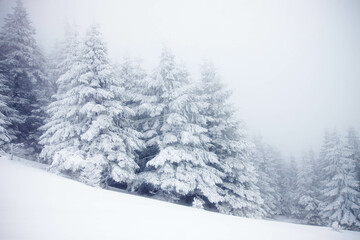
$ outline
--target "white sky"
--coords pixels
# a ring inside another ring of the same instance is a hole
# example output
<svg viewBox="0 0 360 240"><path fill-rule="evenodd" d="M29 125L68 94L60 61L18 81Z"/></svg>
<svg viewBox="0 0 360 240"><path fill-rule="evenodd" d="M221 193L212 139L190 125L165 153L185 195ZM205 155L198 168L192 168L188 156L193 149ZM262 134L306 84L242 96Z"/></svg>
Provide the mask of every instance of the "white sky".
<svg viewBox="0 0 360 240"><path fill-rule="evenodd" d="M213 61L224 81L233 91L233 101L239 110L239 115L247 124L252 133L263 135L265 141L280 149L285 158L292 154L300 158L301 152L312 146L316 152L320 146L324 129L336 127L343 132L350 124L360 130L360 1L307 0L303 1L258 1L194 0L190 1L132 0L125 1L105 0L24 0L33 24L37 31L37 39L42 47L49 53L55 41L62 38L64 20L76 22L83 29L95 22L100 24L112 58L117 63L126 55L139 56L144 59L144 67L149 70L156 66L161 49L165 45L172 48L178 59L186 65L195 80L199 75L199 66L204 58ZM0 26L3 22L3 18L10 10L16 0L0 0Z"/></svg>

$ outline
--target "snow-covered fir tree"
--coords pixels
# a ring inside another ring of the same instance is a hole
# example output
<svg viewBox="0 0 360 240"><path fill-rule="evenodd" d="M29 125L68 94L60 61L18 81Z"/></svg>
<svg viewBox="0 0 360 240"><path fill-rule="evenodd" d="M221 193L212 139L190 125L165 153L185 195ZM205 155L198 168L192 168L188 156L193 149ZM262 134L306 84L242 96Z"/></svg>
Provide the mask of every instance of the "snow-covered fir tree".
<svg viewBox="0 0 360 240"><path fill-rule="evenodd" d="M7 85L6 83L7 79L0 72L0 151L5 150L7 150L7 148L11 141L16 138L14 130L11 128L11 124L17 120L18 121L20 120L18 119L12 119L12 118L17 116L15 110L9 107L10 98L8 97L9 93L8 83Z"/></svg>
<svg viewBox="0 0 360 240"><path fill-rule="evenodd" d="M219 163L215 154L208 151L207 146L209 140L206 134L206 129L202 127L199 123L205 121L204 117L200 115L198 103L194 100L195 95L191 93L191 88L188 88L189 81L187 72L175 62L174 55L165 48L161 55L160 64L153 74L148 78L145 86L147 98L140 107L140 114L146 115L147 119L142 126L148 146L156 146L159 152L147 162L144 171L139 174L139 180L136 186L140 191L144 190L150 191L160 197L172 201L183 200L186 198L198 198L214 205L222 200L215 187L222 179L218 176L222 173L210 165Z"/></svg>
<svg viewBox="0 0 360 240"><path fill-rule="evenodd" d="M298 187L296 200L299 211L295 217L299 219L303 220L303 222L309 224L316 225L320 224L318 207L319 203L318 198L318 187L319 185L317 181L318 178L316 170L316 165L314 151L310 150L303 154L302 163L298 175L298 181L297 185Z"/></svg>
<svg viewBox="0 0 360 240"><path fill-rule="evenodd" d="M278 215L281 215L287 217L291 217L290 213L289 212L289 204L290 200L286 198L289 196L288 192L288 181L289 183L287 172L289 166L287 162L282 157L280 152L276 151L272 153L276 154L273 156L276 172L277 170L278 178L276 182L277 186L278 187L276 187L280 197L279 200L279 211Z"/></svg>
<svg viewBox="0 0 360 240"><path fill-rule="evenodd" d="M67 126L63 123L71 123L60 116L56 116L55 113L59 111L64 107L68 110L72 109L76 109L76 102L74 101L71 106L61 105L65 98L70 99L73 97L67 94L71 89L70 83L76 86L78 69L81 64L80 47L80 43L78 37L78 33L75 28L66 28L64 39L55 51L51 57L52 60L50 64L50 82L52 82L53 90L57 92L52 97L53 102L47 107L48 118L45 125L41 128L47 132L42 135L40 143L44 144L45 146L40 155L41 159L44 163L51 164L54 158L54 154L63 149L66 145L71 146L72 142L70 141L67 145L65 139L69 137L64 137L64 143L60 145L60 136L50 139L55 133L61 129L66 130ZM53 129L54 132L49 132L49 129ZM75 137L74 135L68 139Z"/></svg>
<svg viewBox="0 0 360 240"><path fill-rule="evenodd" d="M279 154L270 146L265 144L259 136L254 139L255 147L255 151L253 157L255 165L258 175L258 180L257 185L260 191L260 195L264 202L262 206L265 212L265 216L270 217L270 218L280 214L281 212L281 188L280 179L279 164L277 161Z"/></svg>
<svg viewBox="0 0 360 240"><path fill-rule="evenodd" d="M285 163L285 164L283 172L285 178L283 180L285 189L284 190L283 202L282 203L283 214L287 216L295 218L299 216L298 202L297 198L298 188L298 169L297 164L294 157L291 157L289 163Z"/></svg>
<svg viewBox="0 0 360 240"><path fill-rule="evenodd" d="M357 190L360 197L360 140L358 135L356 131L353 127L349 127L351 128L348 128L347 133L345 137L345 147L344 145L345 151L345 157L349 158L350 159L355 162L355 167L356 179L358 186ZM357 216L359 223L360 221L360 208L358 208L355 212L355 216ZM359 198L357 203L360 205L360 198Z"/></svg>
<svg viewBox="0 0 360 240"><path fill-rule="evenodd" d="M160 65L151 75L146 77L139 81L134 81L131 83L126 83L126 88L132 88L132 91L135 95L134 105L138 105L138 98L141 97L140 104L137 108L137 118L138 128L143 134L143 139L146 144L146 149L141 154L140 164L141 169L145 168L147 162L157 155L159 151L161 129L164 119L167 115L166 110L170 100L170 93L175 92L186 84L183 81L187 81L188 73L175 64L173 54L167 49L163 49L161 56ZM125 67L130 64L125 62Z"/></svg>
<svg viewBox="0 0 360 240"><path fill-rule="evenodd" d="M321 184L321 216L328 224L335 227L338 226L348 229L360 229L360 223L357 214L360 207L359 204L360 195L357 190L358 186L358 182L356 180L355 165L355 161L350 157L348 149L343 147L344 145L339 134L338 134L336 130L325 136L321 155L322 161L325 165L323 171L323 178Z"/></svg>
<svg viewBox="0 0 360 240"><path fill-rule="evenodd" d="M124 102L134 113L131 118L131 126L140 132L142 131L142 124L146 121L147 115L139 114L139 108L143 102L146 102L146 96L142 93L145 91L144 86L146 83L146 74L145 70L141 66L141 59L133 59L129 57L125 57L121 65L115 65L116 73L117 77L121 83L121 86L125 89L123 96ZM143 149L138 153L136 161L139 166L139 171L142 171L145 167L146 159L144 159L144 155L148 156L145 150ZM140 139L143 140L142 134ZM145 117L145 119L142 118Z"/></svg>
<svg viewBox="0 0 360 240"><path fill-rule="evenodd" d="M6 79L7 87L10 89L8 97L10 97L9 107L16 110L17 115L14 119L22 119L22 121L13 121L11 125L11 130L17 133L15 141L25 144L29 150L31 146L36 152L40 150L37 141L37 129L43 122L44 114L41 108L47 103L48 96L47 93L47 81L44 72L44 59L34 37L35 31L31 24L22 1L18 0L12 12L5 19L0 36L0 62L1 72Z"/></svg>
<svg viewBox="0 0 360 240"><path fill-rule="evenodd" d="M263 203L258 187L256 186L257 176L252 160L252 154L253 144L249 140L245 128L242 123L236 120L234 116L234 111L228 102L231 93L222 86L219 78L214 67L211 63L204 63L202 67L200 90L197 95L198 95L197 101L203 101L201 110L206 119L206 124L202 126L207 129L207 135L210 140L209 147L210 151L216 154L220 163L219 168L223 173L221 177L223 182L219 184L219 192L225 199L218 205L219 212L241 216L254 217L262 216L264 212L261 207Z"/></svg>
<svg viewBox="0 0 360 240"><path fill-rule="evenodd" d="M322 140L322 144L319 153L319 155L316 166L317 178L317 182L318 192L317 199L319 203L318 208L320 219L319 221L321 225L328 225L328 220L322 217L320 214L321 209L325 206L323 203L323 199L324 199L322 190L324 189L324 185L323 183L326 178L327 171L326 173L325 169L328 165L327 156L329 150L327 150L332 148L330 138L330 132L329 130L325 130L324 135Z"/></svg>
<svg viewBox="0 0 360 240"><path fill-rule="evenodd" d="M70 67L75 58L78 51L75 50L79 48L79 34L77 25L66 22L64 25L64 40L56 42L54 46L50 55L48 56L47 60L48 75L51 93L51 95L56 94L58 88L57 81L61 75L63 75Z"/></svg>
<svg viewBox="0 0 360 240"><path fill-rule="evenodd" d="M123 90L116 80L107 55L107 50L97 26L92 26L87 32L84 43L77 49L68 49L68 51L79 51L66 60L73 61L69 64L64 64L66 71L57 79L58 91L54 97L55 101L49 105L48 110L50 118L44 127L45 131L40 142L45 146L40 156L52 163L50 167L52 171L68 174L89 184L94 185L106 186L109 180L121 183L128 183L135 179L135 172L138 167L134 160L135 151L141 147L141 142L138 138L138 132L129 127L129 117L133 112L122 104L121 98Z"/></svg>
<svg viewBox="0 0 360 240"><path fill-rule="evenodd" d="M345 146L346 146L347 156L355 161L356 168L355 170L357 174L357 180L359 184L358 192L359 190L360 192L360 140L355 128L351 127L347 130L347 132Z"/></svg>
<svg viewBox="0 0 360 240"><path fill-rule="evenodd" d="M141 93L145 91L144 90L145 77L147 76L145 70L141 66L141 59L133 59L129 57L125 57L117 72L117 74L121 81L127 95L127 103L133 110L137 112L139 107L144 99L145 96Z"/></svg>

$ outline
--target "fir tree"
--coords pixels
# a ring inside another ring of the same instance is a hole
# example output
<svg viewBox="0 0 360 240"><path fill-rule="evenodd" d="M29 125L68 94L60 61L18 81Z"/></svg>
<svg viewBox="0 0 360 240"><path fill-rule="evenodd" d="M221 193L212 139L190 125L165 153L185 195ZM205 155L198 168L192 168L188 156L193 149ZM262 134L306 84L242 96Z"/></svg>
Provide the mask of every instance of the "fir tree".
<svg viewBox="0 0 360 240"><path fill-rule="evenodd" d="M120 66L118 72L118 76L121 81L127 95L126 97L127 101L127 105L131 107L136 113L139 107L144 99L145 96L142 94L144 90L144 86L146 75L147 77L145 70L141 66L141 60L137 59L135 60L129 57L125 57L123 62Z"/></svg>
<svg viewBox="0 0 360 240"><path fill-rule="evenodd" d="M131 118L131 124L132 128L140 132L142 131L142 123L146 122L147 114L139 114L139 109L142 103L146 101L146 96L143 94L144 90L144 86L146 83L146 73L142 68L140 64L140 59L133 60L129 57L126 57L121 65L117 66L117 77L121 83L121 85L124 89L122 98L124 99L124 104L131 109L134 113ZM145 167L146 162L147 151L144 151L144 146L138 153L136 161L139 166L140 173ZM143 134L139 137L143 140ZM145 117L145 119L142 118Z"/></svg>
<svg viewBox="0 0 360 240"><path fill-rule="evenodd" d="M15 132L11 129L11 125L14 121L11 117L16 116L15 111L16 110L12 109L8 106L10 99L8 96L9 92L9 88L8 88L6 83L6 79L1 73L0 76L0 151L3 150L8 150L6 149L12 140L15 139Z"/></svg>
<svg viewBox="0 0 360 240"><path fill-rule="evenodd" d="M45 105L48 98L47 91L47 83L43 68L44 64L44 59L40 50L36 43L34 36L35 32L28 17L26 10L23 5L22 1L18 0L12 13L6 17L0 36L0 62L1 72L6 79L8 84L10 101L8 106L16 111L17 115L12 119L22 119L22 121L12 121L11 125L12 131L16 133L16 142L20 142L32 147L36 151L40 150L37 141L37 129L42 123L44 116L41 108Z"/></svg>
<svg viewBox="0 0 360 240"><path fill-rule="evenodd" d="M299 216L298 202L297 198L298 188L298 169L294 157L291 157L289 163L284 166L285 167L284 172L285 177L284 180L284 188L285 186L284 192L282 208L283 209L283 213L287 216L295 218Z"/></svg>
<svg viewBox="0 0 360 240"><path fill-rule="evenodd" d="M357 190L358 184L356 180L355 165L355 161L349 157L349 152L344 147L341 138L335 129L331 134L325 137L324 142L323 150L321 155L323 163L326 163L323 173L323 178L321 183L322 187L322 196L321 211L320 213L323 219L333 226L340 226L349 229L360 229L360 223L357 214L359 207L360 194Z"/></svg>
<svg viewBox="0 0 360 240"><path fill-rule="evenodd" d="M147 114L149 120L143 123L143 128L148 146L155 146L159 149L159 153L146 163L146 167L143 172L139 174L139 182L137 185L141 187L146 186L159 197L173 201L182 200L190 196L200 198L212 204L218 203L222 198L217 192L214 186L221 182L218 170L209 165L218 163L216 155L208 151L206 145L208 141L205 129L199 125L199 121L204 121L199 112L199 107L194 99L194 96L186 86L189 85L188 74L180 66L175 63L173 54L164 49L161 56L160 64L145 86L148 99L144 101L140 109L140 114Z"/></svg>
<svg viewBox="0 0 360 240"><path fill-rule="evenodd" d="M263 143L262 139L257 137L254 141L255 145L255 149L254 158L255 167L258 173L258 180L257 185L260 191L260 195L264 201L262 207L265 212L265 216L270 217L270 218L280 214L281 202L282 201L281 197L282 191L281 192L280 176L279 163L277 163L278 153L271 147Z"/></svg>
<svg viewBox="0 0 360 240"><path fill-rule="evenodd" d="M350 160L354 161L355 165L356 181L358 185L357 191L358 191L360 197L360 140L356 131L354 128L350 127L347 131L347 133L345 141L345 157L349 158ZM358 208L355 212L355 216L357 216L359 223L360 221L360 208ZM360 199L358 199L358 203L360 206Z"/></svg>
<svg viewBox="0 0 360 240"><path fill-rule="evenodd" d="M47 66L48 70L49 80L51 95L52 96L57 93L58 86L57 81L61 75L63 75L70 67L76 57L78 53L77 49L79 48L79 36L78 27L74 24L70 24L66 22L64 26L64 39L61 41L56 43L51 53L48 58L48 62Z"/></svg>
<svg viewBox="0 0 360 240"><path fill-rule="evenodd" d="M357 180L359 184L358 192L359 190L360 192L360 140L358 135L355 129L351 127L350 127L347 132L346 139L346 149L348 157L355 161L356 168L355 169L355 170L357 174Z"/></svg>
<svg viewBox="0 0 360 240"><path fill-rule="evenodd" d="M319 215L318 208L319 202L317 198L318 196L318 186L316 169L316 165L314 153L311 149L309 152L303 154L302 164L299 171L297 197L297 203L299 210L298 214L294 217L301 219L308 224L316 225L320 224L319 219Z"/></svg>
<svg viewBox="0 0 360 240"><path fill-rule="evenodd" d="M70 117L67 117L66 111L70 111L72 109L76 109L76 101L71 102L72 95L69 94L69 91L78 84L76 78L79 71L79 66L81 65L80 46L78 38L78 33L75 28L66 28L65 37L52 56L52 60L50 64L50 80L56 92L52 97L53 102L47 107L48 119L46 119L46 124L41 129L46 132L41 137L41 143L45 145L40 155L41 158L44 163L51 164L53 161L55 153L56 153L65 148L65 146L70 146L74 144L71 139L75 139L75 128L71 130L71 123ZM73 133L67 133L67 136L60 140L62 136L60 130L63 133L70 130ZM62 101L70 101L69 105L63 105ZM55 136L53 135L59 131L59 136ZM61 113L61 115L57 116L57 112ZM67 109L62 113L62 109ZM67 144L66 140L70 140Z"/></svg>
<svg viewBox="0 0 360 240"><path fill-rule="evenodd" d="M135 150L140 148L141 142L138 138L138 133L130 127L128 118L133 112L122 104L121 98L123 90L116 81L107 54L107 50L97 27L93 26L88 31L84 42L78 52L71 56L72 64L65 64L67 71L58 78L58 93L54 96L55 101L49 105L48 112L51 117L44 127L46 131L42 136L42 142L45 146L41 155L47 161L52 162L51 169L56 172L69 174L91 185L105 186L110 180L121 183L128 183L135 179L135 172L138 167L134 160ZM68 51L76 51L76 49L68 49Z"/></svg>
<svg viewBox="0 0 360 240"><path fill-rule="evenodd" d="M205 63L202 67L200 90L198 96L199 102L203 101L202 106L203 115L206 116L206 125L203 126L208 130L206 135L210 138L209 148L218 158L220 163L218 167L223 173L221 176L223 182L219 184L219 193L225 198L218 206L220 212L239 216L256 217L263 215L263 211L261 208L263 201L260 196L259 188L256 186L257 176L251 159L252 149L252 145L247 136L244 126L234 118L234 111L227 102L231 92L225 90L221 83L213 65L209 63Z"/></svg>

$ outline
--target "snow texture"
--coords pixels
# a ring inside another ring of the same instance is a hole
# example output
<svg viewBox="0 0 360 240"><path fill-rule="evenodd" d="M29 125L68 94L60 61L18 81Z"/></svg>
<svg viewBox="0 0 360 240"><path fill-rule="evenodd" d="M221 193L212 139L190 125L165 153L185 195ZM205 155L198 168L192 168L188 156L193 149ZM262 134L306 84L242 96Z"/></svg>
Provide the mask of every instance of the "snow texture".
<svg viewBox="0 0 360 240"><path fill-rule="evenodd" d="M301 225L271 221L259 220L223 215L189 207L181 206L137 196L96 188L31 167L17 161L10 161L7 156L1 156L0 161L0 239L13 240L25 239L32 240L97 239L159 240L164 239L182 240L187 239L197 239L216 240L221 239L274 240L345 240L360 239L360 233L351 231L335 231L330 228ZM40 165L37 163L26 161L33 165Z"/></svg>

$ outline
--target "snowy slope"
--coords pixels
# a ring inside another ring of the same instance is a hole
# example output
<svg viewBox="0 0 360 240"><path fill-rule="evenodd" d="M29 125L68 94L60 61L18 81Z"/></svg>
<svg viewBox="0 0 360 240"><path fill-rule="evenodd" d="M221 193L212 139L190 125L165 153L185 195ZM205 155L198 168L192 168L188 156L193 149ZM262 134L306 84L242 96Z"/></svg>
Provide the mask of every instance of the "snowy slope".
<svg viewBox="0 0 360 240"><path fill-rule="evenodd" d="M5 157L0 157L0 238L5 240L16 239L53 240L78 239L139 239L144 240L157 239L207 239L252 239L301 240L322 239L326 240L345 239L360 239L360 233L348 231L338 232L334 231L329 228L300 225L270 221L249 219L218 214L127 194L90 187L78 182L51 174L41 169L29 166L23 162L11 161Z"/></svg>

